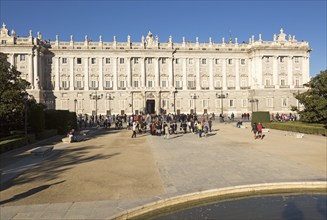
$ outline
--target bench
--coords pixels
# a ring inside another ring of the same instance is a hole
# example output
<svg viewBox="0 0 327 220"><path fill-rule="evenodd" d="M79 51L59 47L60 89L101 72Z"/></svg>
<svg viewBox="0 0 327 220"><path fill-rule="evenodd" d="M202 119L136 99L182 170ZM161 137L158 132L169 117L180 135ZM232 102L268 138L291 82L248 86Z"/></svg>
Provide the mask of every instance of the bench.
<svg viewBox="0 0 327 220"><path fill-rule="evenodd" d="M37 156L41 156L43 157L49 154L53 150L54 146L49 146L51 145L47 146L40 147L32 151L31 152L32 155Z"/></svg>

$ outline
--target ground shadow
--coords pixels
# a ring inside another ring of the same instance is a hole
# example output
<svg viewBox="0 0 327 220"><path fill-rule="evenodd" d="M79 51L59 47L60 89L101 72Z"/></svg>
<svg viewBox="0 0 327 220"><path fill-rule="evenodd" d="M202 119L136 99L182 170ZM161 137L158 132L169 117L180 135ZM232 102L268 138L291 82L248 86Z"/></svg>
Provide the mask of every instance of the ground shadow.
<svg viewBox="0 0 327 220"><path fill-rule="evenodd" d="M37 187L34 188L22 193L16 195L9 199L3 200L5 201L0 201L0 205L2 205L11 202L17 201L21 199L23 199L30 196L40 192L54 185L60 184L66 181L63 180L52 184L48 184Z"/></svg>

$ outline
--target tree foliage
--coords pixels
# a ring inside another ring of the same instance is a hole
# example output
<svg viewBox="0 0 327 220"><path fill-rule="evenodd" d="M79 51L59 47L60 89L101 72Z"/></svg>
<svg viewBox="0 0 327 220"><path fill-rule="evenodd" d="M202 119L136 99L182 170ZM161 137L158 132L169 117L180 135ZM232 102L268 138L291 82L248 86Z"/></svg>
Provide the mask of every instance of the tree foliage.
<svg viewBox="0 0 327 220"><path fill-rule="evenodd" d="M24 113L24 107L25 101L24 97L26 94L26 89L30 84L25 80L20 77L21 73L14 67L7 62L7 58L5 54L0 53L0 123L0 133L6 133L11 130L14 129L22 128L23 124Z"/></svg>
<svg viewBox="0 0 327 220"><path fill-rule="evenodd" d="M291 110L297 111L300 115L302 121L312 123L323 123L327 125L327 70L322 71L303 86L310 88L306 92L302 93L296 95L295 98L299 100L300 103L304 105L304 110L297 109L299 108L293 106Z"/></svg>

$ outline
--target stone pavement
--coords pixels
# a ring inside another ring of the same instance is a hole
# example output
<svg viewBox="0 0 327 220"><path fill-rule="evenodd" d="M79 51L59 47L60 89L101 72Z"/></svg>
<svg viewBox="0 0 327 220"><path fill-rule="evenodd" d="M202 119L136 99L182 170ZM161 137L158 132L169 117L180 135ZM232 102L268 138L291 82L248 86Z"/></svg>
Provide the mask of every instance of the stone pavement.
<svg viewBox="0 0 327 220"><path fill-rule="evenodd" d="M146 135L140 135L135 139L130 138L132 132L124 130L118 131L114 130L108 131L102 129L94 131L88 140L79 143L65 144L60 143L56 144L53 154L43 159L34 158L26 152L1 154L1 166L2 172L1 179L10 172L16 171L15 175L1 182L0 213L1 219L110 219L128 210L145 204L180 195L213 189L253 184L288 182L311 182L327 180L327 146L326 137L321 136L307 135L300 139L286 132L274 130L270 130L263 140L254 140L250 128L244 129L237 128L231 124L225 124L215 123L213 132L206 137L200 138L192 133L172 135L168 141L162 137Z"/></svg>

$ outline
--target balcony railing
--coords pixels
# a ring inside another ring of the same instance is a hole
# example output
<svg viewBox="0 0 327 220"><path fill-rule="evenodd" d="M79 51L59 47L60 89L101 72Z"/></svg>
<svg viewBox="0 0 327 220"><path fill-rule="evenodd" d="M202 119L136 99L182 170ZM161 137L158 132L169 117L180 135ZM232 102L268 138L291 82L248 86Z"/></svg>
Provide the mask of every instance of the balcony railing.
<svg viewBox="0 0 327 220"><path fill-rule="evenodd" d="M244 90L252 88L249 86L241 86L240 89Z"/></svg>
<svg viewBox="0 0 327 220"><path fill-rule="evenodd" d="M275 88L275 85L265 85L264 88Z"/></svg>
<svg viewBox="0 0 327 220"><path fill-rule="evenodd" d="M290 88L290 86L288 85L280 85L280 88Z"/></svg>

